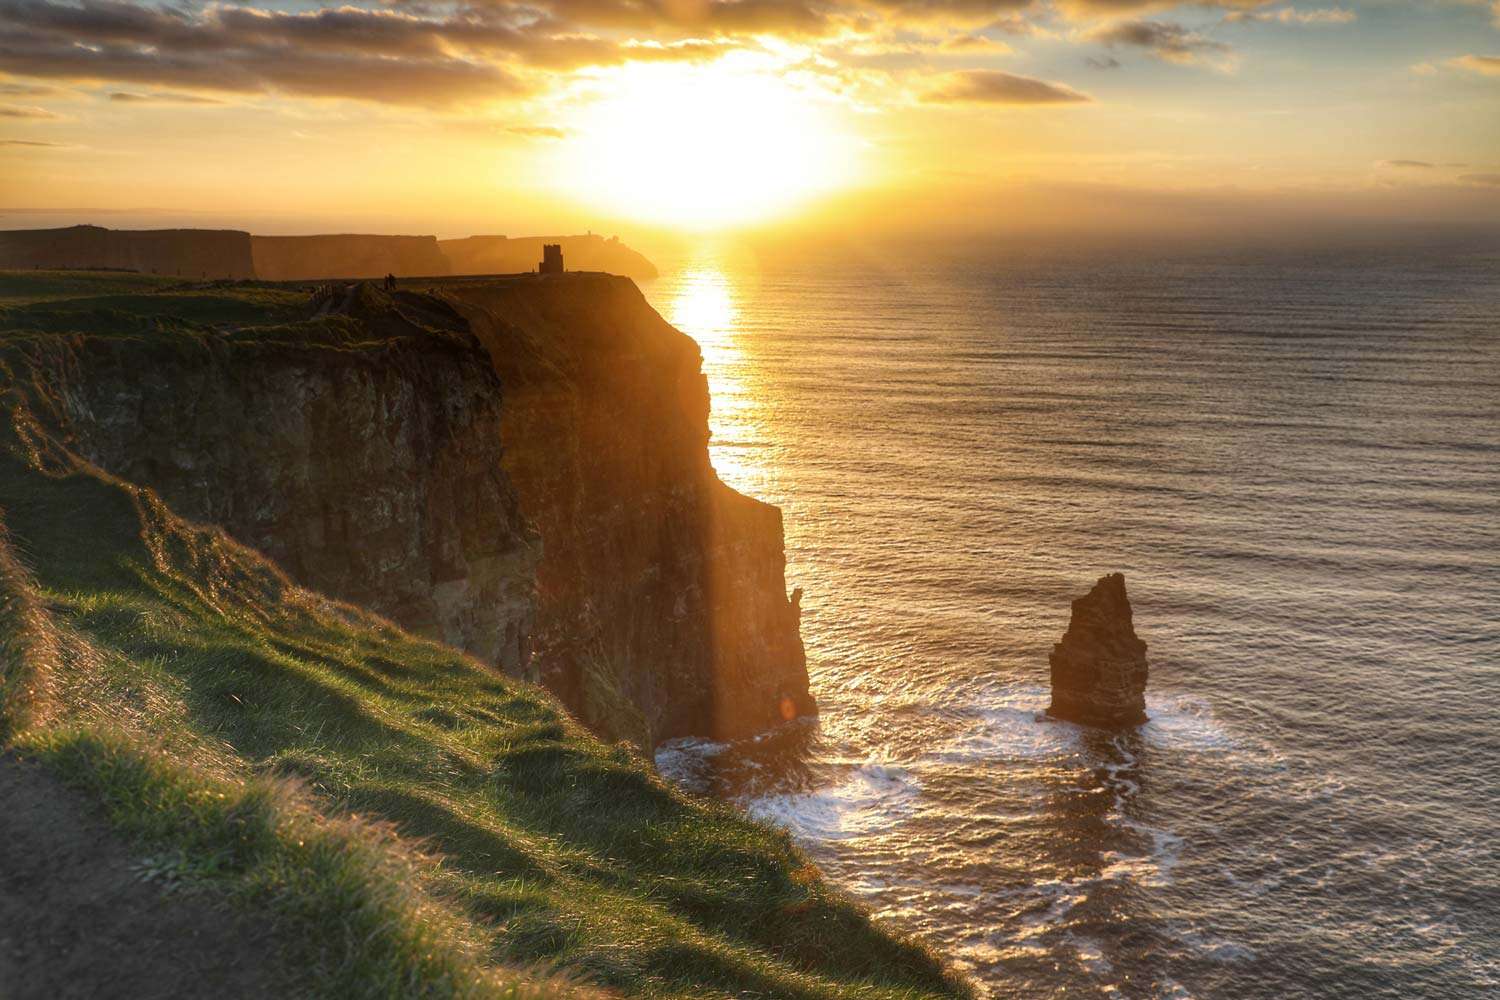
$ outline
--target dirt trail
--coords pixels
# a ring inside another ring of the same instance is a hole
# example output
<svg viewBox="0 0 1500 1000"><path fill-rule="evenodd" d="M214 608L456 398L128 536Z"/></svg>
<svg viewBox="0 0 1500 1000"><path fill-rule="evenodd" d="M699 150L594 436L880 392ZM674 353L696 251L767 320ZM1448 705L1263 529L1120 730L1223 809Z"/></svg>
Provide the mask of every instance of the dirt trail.
<svg viewBox="0 0 1500 1000"><path fill-rule="evenodd" d="M111 830L81 794L60 783L36 766L0 755L0 1000L61 1000L65 998L197 998L286 997L294 994L274 957L278 949L270 935L247 918L203 894L168 891L142 878L134 867L141 857Z"/></svg>

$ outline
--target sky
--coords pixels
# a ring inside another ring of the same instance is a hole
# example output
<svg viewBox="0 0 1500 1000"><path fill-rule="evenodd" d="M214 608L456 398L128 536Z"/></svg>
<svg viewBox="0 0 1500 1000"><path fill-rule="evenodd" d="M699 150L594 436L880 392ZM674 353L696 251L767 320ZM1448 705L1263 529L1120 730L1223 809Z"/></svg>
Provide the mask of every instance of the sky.
<svg viewBox="0 0 1500 1000"><path fill-rule="evenodd" d="M1500 1L1361 2L1228 0L1188 5L1142 0L396 0L324 5L270 0L157 4L109 0L0 0L0 228L78 223L228 225L260 232L369 231L438 233L597 231L684 232L790 227L1090 229L1370 220L1500 224Z"/></svg>

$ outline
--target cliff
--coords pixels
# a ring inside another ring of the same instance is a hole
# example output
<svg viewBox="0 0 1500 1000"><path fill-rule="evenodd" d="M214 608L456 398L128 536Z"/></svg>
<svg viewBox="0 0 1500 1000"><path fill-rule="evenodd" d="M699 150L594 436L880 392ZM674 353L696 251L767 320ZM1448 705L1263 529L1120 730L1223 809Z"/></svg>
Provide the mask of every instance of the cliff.
<svg viewBox="0 0 1500 1000"><path fill-rule="evenodd" d="M189 229L141 231L110 230L92 225L57 229L0 231L0 269L111 269L195 279L253 278L281 281L315 281L334 279L463 275L501 275L535 272L545 243L561 243L570 270L601 271L647 281L658 276L653 263L617 239L597 236L533 237L478 236L439 241L435 237L350 234L291 236L253 236L245 232Z"/></svg>
<svg viewBox="0 0 1500 1000"><path fill-rule="evenodd" d="M216 525L272 558L299 582L384 614L408 629L445 640L515 675L537 677L598 732L646 745L677 736L738 737L813 711L794 601L786 593L780 512L722 485L708 460L708 395L697 344L660 319L629 280L590 273L554 277L431 282L393 296L359 285L318 300L274 286L200 290L163 287L130 300L134 313L110 317L111 330L60 338L45 332L23 342L33 410L57 440L108 471L155 489L180 513ZM13 310L12 325L50 331L95 324L99 298L83 297Z"/></svg>
<svg viewBox="0 0 1500 1000"><path fill-rule="evenodd" d="M339 234L299 236L251 236L255 276L267 280L305 280L382 277L389 273L399 276L436 276L450 273L448 262L434 236L403 236Z"/></svg>
<svg viewBox="0 0 1500 1000"><path fill-rule="evenodd" d="M122 231L84 225L57 229L0 231L0 268L49 269L108 269L127 270L196 279L249 278L255 274L249 233L236 231L198 229Z"/></svg>
<svg viewBox="0 0 1500 1000"><path fill-rule="evenodd" d="M787 596L780 510L737 493L719 480L707 457L709 398L697 344L660 318L629 279L596 274L568 274L557 278L441 283L432 291L454 305L488 349L508 394L503 426L507 471L544 541L534 646L539 677L589 722L605 730L626 730L620 716L634 706L648 743L688 734L726 738L746 735L816 710L809 692L796 603Z"/></svg>
<svg viewBox="0 0 1500 1000"><path fill-rule="evenodd" d="M365 285L341 302L322 303L317 317L232 333L170 326L35 342L27 355L36 397L31 407L55 437L89 461L158 491L175 509L221 528L267 555L306 586L364 607L518 674L527 666L538 541L502 469L500 384L459 317L432 301L396 302ZM175 295L159 294L159 308L173 310Z"/></svg>
<svg viewBox="0 0 1500 1000"><path fill-rule="evenodd" d="M0 314L0 778L9 846L37 845L0 873L10 909L35 904L34 921L7 929L0 978L27 996L49 996L46 979L14 982L7 970L71 970L58 987L76 995L116 995L142 981L160 995L687 999L740 996L907 1000L968 995L925 948L894 937L821 877L785 834L671 789L634 752L593 739L546 693L367 613L296 586L276 565L212 527L182 519L155 492L91 466L50 430L60 406L85 421L86 404L62 400L133 353L140 361L141 413L181 428L150 372L189 375L178 395L229 398L218 376L255 378L273 395L317 375L324 363L362 388L350 401L399 398L400 384L375 370L435 366L475 421L484 417L479 389L492 385L482 354L445 335L435 347L370 340L339 319L312 333L246 331L243 341L169 320L55 306ZM268 409L219 426L221 440L269 415ZM132 960L112 968L99 958L125 949ZM93 823L68 825L70 799ZM124 414L104 391L87 400ZM260 973L225 979L226 965ZM543 968L567 979L539 981Z"/></svg>
<svg viewBox="0 0 1500 1000"><path fill-rule="evenodd" d="M566 266L571 270L598 271L625 276L637 280L649 280L658 277L657 269L647 258L624 244L616 237L606 239L598 235L590 234L581 236L557 236L508 238L504 236L477 236L439 241L439 245L448 260L451 275L485 275L522 273L535 270L545 244L558 244L562 246Z"/></svg>

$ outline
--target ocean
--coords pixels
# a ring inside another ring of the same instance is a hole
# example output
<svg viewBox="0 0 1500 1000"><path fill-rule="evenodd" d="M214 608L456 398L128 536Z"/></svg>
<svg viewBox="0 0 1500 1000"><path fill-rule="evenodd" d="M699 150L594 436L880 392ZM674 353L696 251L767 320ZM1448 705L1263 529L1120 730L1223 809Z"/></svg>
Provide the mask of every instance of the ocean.
<svg viewBox="0 0 1500 1000"><path fill-rule="evenodd" d="M726 482L785 511L789 585L798 586L819 722L735 746L686 741L662 748L657 763L673 779L787 828L829 874L892 926L922 935L994 997L1485 997L1500 991L1500 254L1458 250L1207 255L966 253L788 260L705 249L673 263L643 290L662 314L701 343L713 398L712 457ZM1117 735L1045 719L1048 651L1067 627L1070 601L1109 571L1123 571L1151 664L1148 725Z"/></svg>

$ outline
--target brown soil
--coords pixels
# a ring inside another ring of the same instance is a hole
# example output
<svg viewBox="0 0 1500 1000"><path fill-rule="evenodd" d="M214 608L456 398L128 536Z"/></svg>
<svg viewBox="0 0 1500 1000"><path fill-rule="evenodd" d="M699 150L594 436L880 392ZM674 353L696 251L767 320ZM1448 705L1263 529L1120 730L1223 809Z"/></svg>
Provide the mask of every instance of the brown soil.
<svg viewBox="0 0 1500 1000"><path fill-rule="evenodd" d="M267 931L204 891L171 890L143 878L135 867L142 857L110 829L87 800L34 765L0 755L0 998L7 1000L62 1000L66 998L185 998L286 997L295 992L275 957L278 950Z"/></svg>

